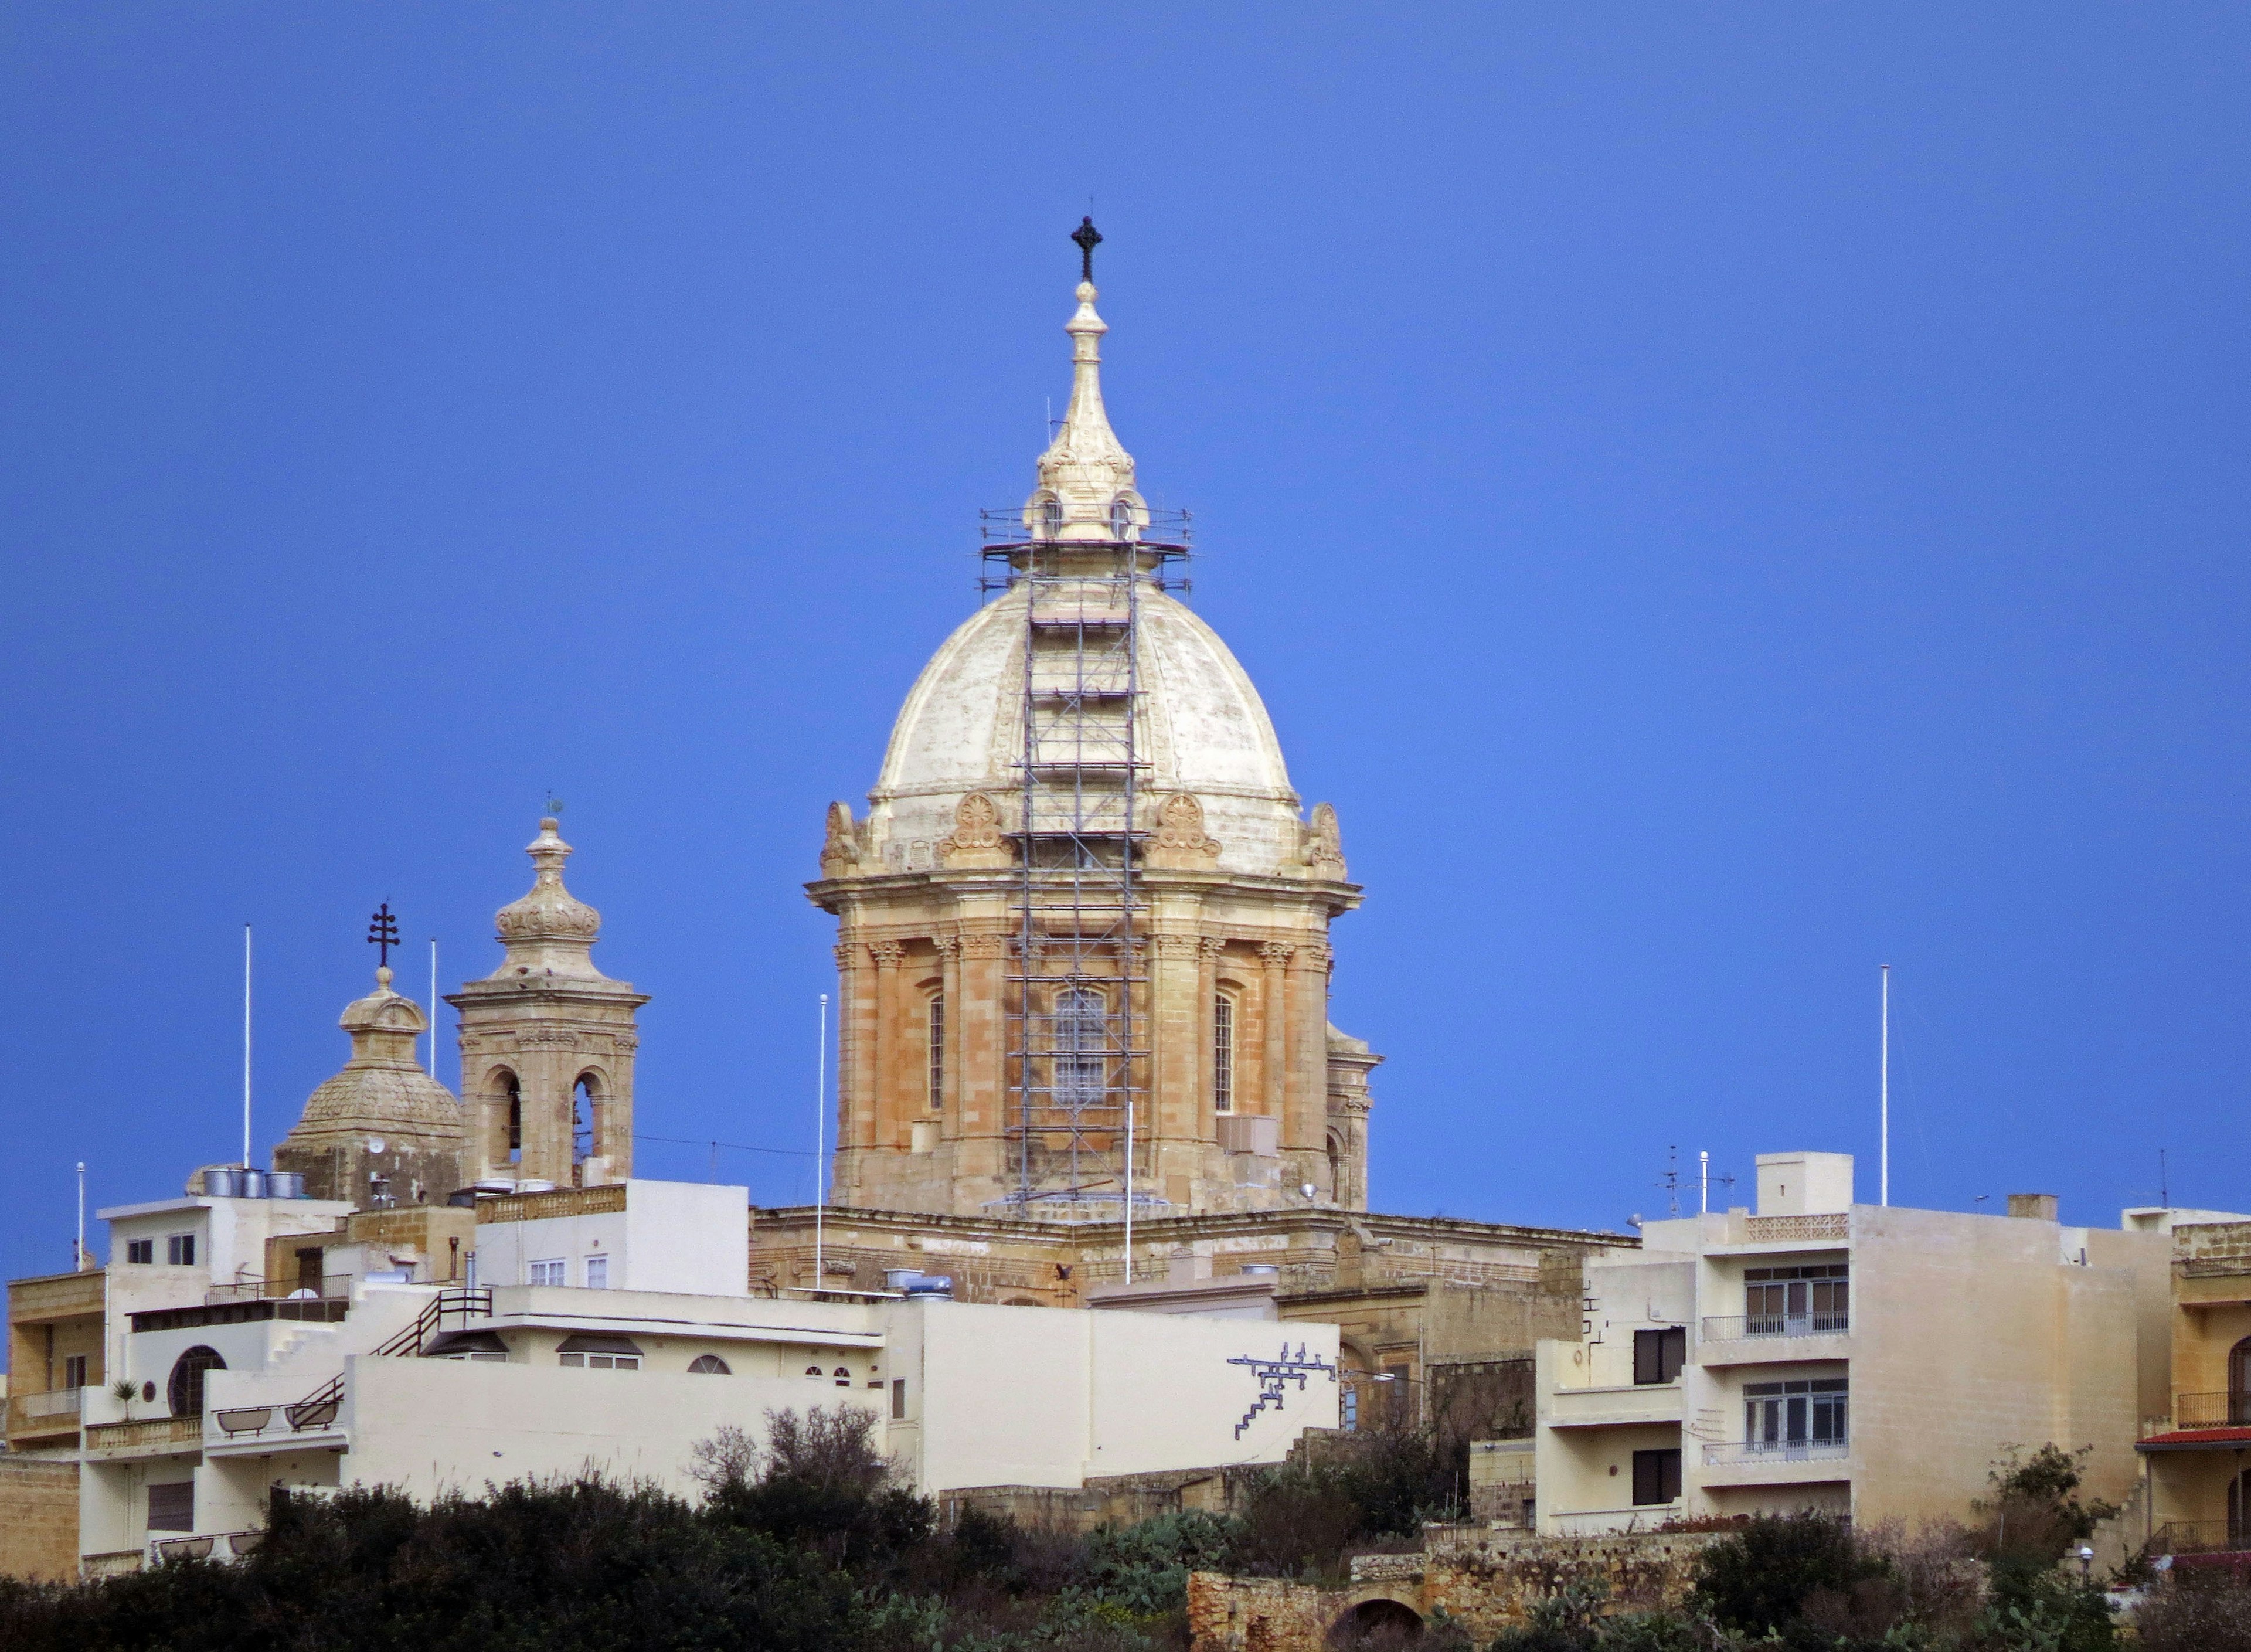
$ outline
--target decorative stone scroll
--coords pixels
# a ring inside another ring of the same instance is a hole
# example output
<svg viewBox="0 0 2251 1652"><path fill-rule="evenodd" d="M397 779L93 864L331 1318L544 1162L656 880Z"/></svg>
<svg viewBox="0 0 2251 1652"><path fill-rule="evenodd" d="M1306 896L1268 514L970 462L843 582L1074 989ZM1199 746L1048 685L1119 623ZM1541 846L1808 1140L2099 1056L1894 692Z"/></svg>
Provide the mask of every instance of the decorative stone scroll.
<svg viewBox="0 0 2251 1652"><path fill-rule="evenodd" d="M831 803L827 816L826 835L820 858L822 877L832 878L855 875L861 871L862 855L858 835L848 802L838 802Z"/></svg>
<svg viewBox="0 0 2251 1652"><path fill-rule="evenodd" d="M1202 804L1192 794L1178 793L1165 799L1157 808L1157 827L1146 851L1146 863L1152 867L1190 871L1216 871L1222 843L1206 833Z"/></svg>
<svg viewBox="0 0 2251 1652"><path fill-rule="evenodd" d="M990 797L980 791L965 795L956 808L954 830L938 845L940 863L946 867L967 869L1007 867L1014 858L1001 830L1001 810Z"/></svg>
<svg viewBox="0 0 2251 1652"><path fill-rule="evenodd" d="M1316 805L1302 830L1303 860L1311 876L1326 880L1343 881L1347 876L1337 815L1333 806L1325 802Z"/></svg>

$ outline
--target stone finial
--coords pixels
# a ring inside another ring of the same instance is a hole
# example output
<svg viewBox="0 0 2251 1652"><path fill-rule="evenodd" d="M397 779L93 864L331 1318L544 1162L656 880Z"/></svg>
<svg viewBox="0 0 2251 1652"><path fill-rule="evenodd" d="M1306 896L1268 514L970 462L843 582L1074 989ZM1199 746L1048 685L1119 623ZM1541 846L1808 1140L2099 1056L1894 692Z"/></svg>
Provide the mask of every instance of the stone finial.
<svg viewBox="0 0 2251 1652"><path fill-rule="evenodd" d="M833 878L854 875L861 870L862 857L858 834L848 802L835 802L828 810L824 840L819 860L823 878Z"/></svg>
<svg viewBox="0 0 2251 1652"><path fill-rule="evenodd" d="M1326 802L1316 805L1303 831L1303 861L1311 877L1333 881L1344 881L1347 873L1340 841L1340 833L1336 812L1333 806Z"/></svg>
<svg viewBox="0 0 2251 1652"><path fill-rule="evenodd" d="M502 908L496 915L497 937L509 950L499 975L526 974L535 968L546 973L600 977L587 954L601 927L599 911L571 895L564 885L564 865L573 850L559 836L559 822L552 816L542 818L539 834L526 850L536 868L534 886L524 896Z"/></svg>

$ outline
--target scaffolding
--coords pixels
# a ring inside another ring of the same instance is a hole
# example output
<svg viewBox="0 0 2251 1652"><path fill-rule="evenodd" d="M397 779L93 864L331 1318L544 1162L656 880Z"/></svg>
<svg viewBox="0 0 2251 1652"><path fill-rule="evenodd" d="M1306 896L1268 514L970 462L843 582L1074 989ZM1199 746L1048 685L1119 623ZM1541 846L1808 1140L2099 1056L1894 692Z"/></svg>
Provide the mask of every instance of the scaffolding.
<svg viewBox="0 0 2251 1652"><path fill-rule="evenodd" d="M1139 880L1141 794L1148 764L1140 749L1139 621L1146 593L1188 588L1188 516L1119 508L1105 539L1061 539L1054 517L1030 518L1022 510L985 513L985 589L1020 595L1023 605L1021 746L1013 765L1018 786L1015 933L1007 978L1007 1136L1013 1188L995 1203L1013 1214L1073 1222L1124 1219L1129 1251L1133 1215L1167 1205L1146 1190L1146 1143L1139 1135L1150 1076L1144 907Z"/></svg>

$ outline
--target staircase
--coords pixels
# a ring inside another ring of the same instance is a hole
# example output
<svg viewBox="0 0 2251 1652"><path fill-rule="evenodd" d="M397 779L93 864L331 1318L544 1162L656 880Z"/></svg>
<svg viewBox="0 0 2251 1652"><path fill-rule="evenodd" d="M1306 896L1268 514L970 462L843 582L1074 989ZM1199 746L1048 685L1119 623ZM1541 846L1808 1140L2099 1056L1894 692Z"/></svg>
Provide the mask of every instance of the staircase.
<svg viewBox="0 0 2251 1652"><path fill-rule="evenodd" d="M446 1329L449 1317L465 1326L472 1317L489 1317L492 1312L492 1291L487 1288L446 1289L432 1299L410 1325L370 1351L375 1357L419 1357L426 1345ZM327 1427L334 1421L341 1402L344 1378L340 1372L301 1401L284 1408L291 1427L298 1431Z"/></svg>

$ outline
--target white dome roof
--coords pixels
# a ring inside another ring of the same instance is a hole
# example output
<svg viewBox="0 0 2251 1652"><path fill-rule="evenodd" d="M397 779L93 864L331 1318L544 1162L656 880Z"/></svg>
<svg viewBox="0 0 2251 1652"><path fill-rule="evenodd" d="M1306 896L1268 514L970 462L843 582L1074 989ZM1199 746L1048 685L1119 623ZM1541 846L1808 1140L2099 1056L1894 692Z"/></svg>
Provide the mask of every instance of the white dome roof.
<svg viewBox="0 0 2251 1652"><path fill-rule="evenodd" d="M1139 596L1138 661L1141 694L1135 732L1146 817L1165 796L1185 791L1202 803L1205 829L1219 842L1221 871L1257 874L1304 875L1299 802L1270 718L1250 679L1215 631L1183 604L1146 583ZM886 870L920 870L933 866L937 846L954 829L956 807L966 795L982 792L999 804L1003 822L1015 821L1018 790L1014 763L1022 758L1026 589L1021 584L964 621L924 668L897 719L872 802L866 845Z"/></svg>

